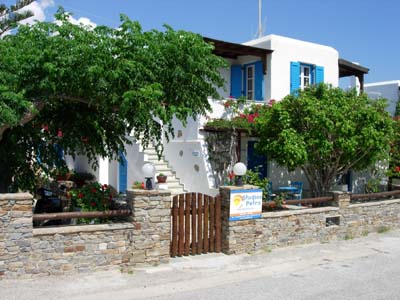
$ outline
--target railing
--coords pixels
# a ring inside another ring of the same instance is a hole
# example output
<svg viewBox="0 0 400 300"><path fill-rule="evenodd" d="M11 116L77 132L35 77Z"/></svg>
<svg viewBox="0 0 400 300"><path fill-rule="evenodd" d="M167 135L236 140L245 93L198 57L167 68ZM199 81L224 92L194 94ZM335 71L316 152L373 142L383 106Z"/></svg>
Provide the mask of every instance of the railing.
<svg viewBox="0 0 400 300"><path fill-rule="evenodd" d="M352 194L350 198L351 198L351 202L358 201L366 201L379 200L396 196L400 196L400 190L394 190L396 191L391 191L375 193L361 194Z"/></svg>
<svg viewBox="0 0 400 300"><path fill-rule="evenodd" d="M61 220L77 218L103 218L116 217L129 216L132 214L131 210L110 210L108 211L103 211L81 212L64 212L56 213L34 214L33 217L33 221Z"/></svg>
<svg viewBox="0 0 400 300"><path fill-rule="evenodd" d="M283 201L283 205L296 205L300 204L305 206L312 205L330 204L333 200L333 196L326 196L328 197L308 198L307 198L299 200L287 200ZM279 204L274 201L267 201L262 204L263 210L277 208Z"/></svg>

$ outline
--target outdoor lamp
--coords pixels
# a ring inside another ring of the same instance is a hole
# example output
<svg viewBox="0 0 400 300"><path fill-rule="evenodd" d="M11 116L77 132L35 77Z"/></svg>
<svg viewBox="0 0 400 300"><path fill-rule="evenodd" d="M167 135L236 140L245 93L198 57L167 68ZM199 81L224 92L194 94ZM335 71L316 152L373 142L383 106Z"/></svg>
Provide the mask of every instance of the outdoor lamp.
<svg viewBox="0 0 400 300"><path fill-rule="evenodd" d="M242 176L243 176L246 174L247 170L247 168L245 164L241 162L239 162L235 164L233 168L233 171L236 176L235 183L236 186L243 186Z"/></svg>
<svg viewBox="0 0 400 300"><path fill-rule="evenodd" d="M151 178L152 179L154 175L155 169L154 165L150 163L145 163L142 167L142 171L146 180L146 188L147 190L151 190L153 189L152 184Z"/></svg>

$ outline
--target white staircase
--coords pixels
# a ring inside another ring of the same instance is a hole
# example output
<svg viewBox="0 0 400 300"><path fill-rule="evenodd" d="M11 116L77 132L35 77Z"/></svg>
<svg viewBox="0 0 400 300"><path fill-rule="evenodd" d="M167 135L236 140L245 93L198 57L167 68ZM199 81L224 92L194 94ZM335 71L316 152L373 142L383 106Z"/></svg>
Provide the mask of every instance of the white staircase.
<svg viewBox="0 0 400 300"><path fill-rule="evenodd" d="M164 157L161 157L161 160L158 160L157 152L154 146L150 143L146 149L142 151L145 155L145 160L151 163L155 166L156 174L163 173L167 178L166 184L168 185L168 189L175 195L187 192L188 191L184 189L184 185L180 182L179 178L177 178L175 173L165 160Z"/></svg>

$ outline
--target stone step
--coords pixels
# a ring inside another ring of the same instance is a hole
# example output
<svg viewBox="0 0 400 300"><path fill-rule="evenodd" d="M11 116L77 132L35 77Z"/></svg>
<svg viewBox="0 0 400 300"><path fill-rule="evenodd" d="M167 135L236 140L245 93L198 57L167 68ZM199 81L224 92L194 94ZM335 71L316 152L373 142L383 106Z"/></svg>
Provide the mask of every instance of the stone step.
<svg viewBox="0 0 400 300"><path fill-rule="evenodd" d="M162 159L163 160L158 161L160 160L153 161L153 164L156 166L160 165L164 165L168 166L168 163Z"/></svg>
<svg viewBox="0 0 400 300"><path fill-rule="evenodd" d="M163 161L163 159L162 156L160 160L156 154L148 154L144 153L147 155L148 160L155 162L156 161Z"/></svg>
<svg viewBox="0 0 400 300"><path fill-rule="evenodd" d="M157 174L163 173L166 177L167 175L167 180L168 180L172 179L177 178L175 173L169 169L168 170L166 169L156 169L155 174L157 176L159 175Z"/></svg>
<svg viewBox="0 0 400 300"><path fill-rule="evenodd" d="M156 173L161 173L159 172L166 173L168 172L166 171L170 171L171 173L172 174L173 174L172 171L173 172L170 167L162 165L158 165L157 167L155 164L154 168L155 166ZM165 174L165 175L169 176L166 174Z"/></svg>

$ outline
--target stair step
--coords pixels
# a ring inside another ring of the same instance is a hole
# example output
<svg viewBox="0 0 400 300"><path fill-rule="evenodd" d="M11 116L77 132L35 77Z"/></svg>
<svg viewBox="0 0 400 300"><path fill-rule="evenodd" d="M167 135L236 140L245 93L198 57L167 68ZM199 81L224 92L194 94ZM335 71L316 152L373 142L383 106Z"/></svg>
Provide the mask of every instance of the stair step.
<svg viewBox="0 0 400 300"><path fill-rule="evenodd" d="M153 161L153 164L156 165L168 165L168 163L162 158L161 160L157 160Z"/></svg>
<svg viewBox="0 0 400 300"><path fill-rule="evenodd" d="M161 161L163 160L162 156L160 160L156 154L149 154L145 153L147 156L149 160L154 161Z"/></svg>
<svg viewBox="0 0 400 300"><path fill-rule="evenodd" d="M144 153L149 154L157 155L157 153L155 149L150 149L146 148L148 149L144 150Z"/></svg>

